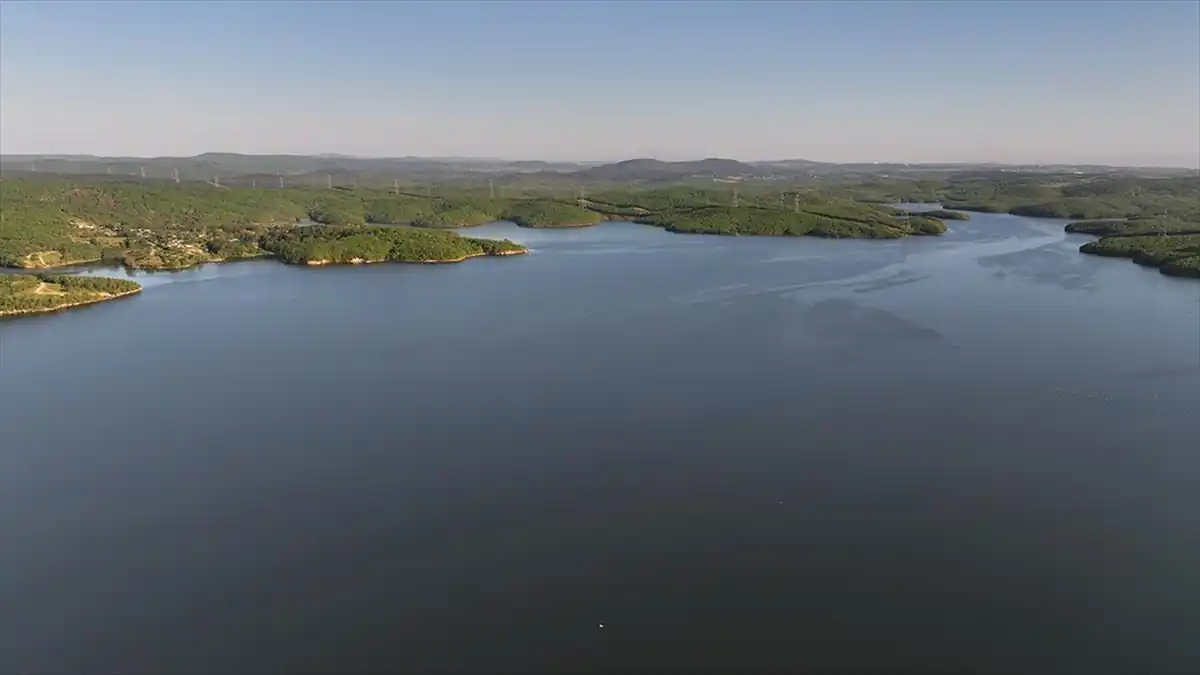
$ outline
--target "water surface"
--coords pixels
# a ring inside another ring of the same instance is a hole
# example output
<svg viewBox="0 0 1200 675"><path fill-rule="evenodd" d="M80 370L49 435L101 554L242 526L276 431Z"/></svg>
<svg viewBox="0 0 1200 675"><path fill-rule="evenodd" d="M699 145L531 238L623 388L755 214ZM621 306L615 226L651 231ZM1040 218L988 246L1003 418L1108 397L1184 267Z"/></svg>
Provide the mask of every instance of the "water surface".
<svg viewBox="0 0 1200 675"><path fill-rule="evenodd" d="M1083 256L1058 222L979 213L940 238L873 241L685 236L622 222L569 231L534 231L496 223L470 232L526 242L532 255L443 266L384 265L313 270L263 261L138 276L144 294L79 310L0 323L0 672L624 672L887 671L1031 673L1195 672L1200 666L1200 436L1200 286L1122 261Z"/></svg>

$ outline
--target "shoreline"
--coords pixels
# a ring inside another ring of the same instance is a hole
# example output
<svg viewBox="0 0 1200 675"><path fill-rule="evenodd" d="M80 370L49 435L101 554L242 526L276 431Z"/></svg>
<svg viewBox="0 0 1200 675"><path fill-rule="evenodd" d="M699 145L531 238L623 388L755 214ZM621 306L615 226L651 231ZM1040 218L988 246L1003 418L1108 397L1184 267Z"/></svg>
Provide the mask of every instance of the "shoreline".
<svg viewBox="0 0 1200 675"><path fill-rule="evenodd" d="M310 266L366 265L386 263L401 264L450 264L462 262L470 259L482 257L508 257L518 255L524 255L530 253L528 248L516 251L504 251L492 253L482 252L465 255L458 258L448 259L402 260L389 260L385 259L373 260L368 260L357 258L342 262L327 260L309 260L302 263L293 263L297 265Z"/></svg>
<svg viewBox="0 0 1200 675"><path fill-rule="evenodd" d="M433 231L451 231L466 230L499 222L511 223L521 229L540 230L563 230L584 229L601 225L608 222L626 222L662 230L675 235L687 235L773 237L805 237L864 240L895 240L910 236L927 237L942 236L944 232L916 232L894 231L888 236L843 236L808 233L803 234L714 231L693 231L679 228L675 225L663 225L645 222L639 219L642 215L626 215L604 214L604 218L596 222L561 224L541 226L522 225L513 221L491 221L475 225L421 228ZM64 264L52 266L34 266L0 265L3 270L12 270L0 274L49 273L72 273L82 268L122 269L128 272L173 272L189 270L209 264L221 264L271 259L279 260L278 255L268 252L257 255L233 258L221 258L197 261L187 265L165 266L139 266L131 267L118 262L107 262L102 258L72 260ZM446 264L460 262L477 257L522 255L530 252L527 248L520 251L509 251L473 254L454 259L396 260L355 260L344 262L322 261L308 261L288 264L319 266L357 264L375 264L385 262L417 264ZM409 227L405 225L386 224L369 224L376 227ZM904 215L921 215L916 212Z"/></svg>
<svg viewBox="0 0 1200 675"><path fill-rule="evenodd" d="M355 259L345 262L321 261L307 261L299 263L286 263L273 254L227 259L217 259L201 261L185 266L157 267L130 267L120 264L104 265L102 259L77 262L67 266L45 267L5 267L7 274L20 275L27 274L34 275L50 273L71 273L97 265L96 269L119 269L128 272L180 272L211 264L230 264L242 262L273 260L285 265L320 266L370 264L390 263L403 264L451 264L479 257L504 257L528 254L530 249L526 248L518 251L503 251L492 253L481 252L453 259L402 260L392 261L386 259L374 260Z"/></svg>
<svg viewBox="0 0 1200 675"><path fill-rule="evenodd" d="M608 219L602 219L596 222L576 223L570 223L547 225L523 225L519 223L512 223L517 226L524 229L539 230L570 229L577 229L596 226L606 222L612 222ZM511 221L500 221L503 222L513 222Z"/></svg>
<svg viewBox="0 0 1200 675"><path fill-rule="evenodd" d="M103 258L83 261L74 261L70 264L51 267L36 267L0 266L5 271L0 274L67 274L89 268L98 269L120 269L135 272L175 272L188 270L208 264L224 264L271 259L277 258L274 254L267 253L262 255L234 258L230 259L224 258L200 261L184 266L131 267L118 263L105 263Z"/></svg>
<svg viewBox="0 0 1200 675"><path fill-rule="evenodd" d="M69 303L50 308L31 309L23 310L0 310L0 318L52 313L101 303L134 295L142 292L142 287L137 289L87 300Z"/></svg>

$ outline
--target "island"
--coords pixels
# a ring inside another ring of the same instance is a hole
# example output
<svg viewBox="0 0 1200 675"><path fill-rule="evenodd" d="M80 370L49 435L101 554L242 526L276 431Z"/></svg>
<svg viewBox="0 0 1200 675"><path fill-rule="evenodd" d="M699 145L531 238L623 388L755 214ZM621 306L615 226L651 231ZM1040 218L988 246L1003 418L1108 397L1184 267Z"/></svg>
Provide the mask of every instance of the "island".
<svg viewBox="0 0 1200 675"><path fill-rule="evenodd" d="M111 300L135 294L141 291L141 286L133 281L109 278L70 275L0 274L0 317L44 313Z"/></svg>

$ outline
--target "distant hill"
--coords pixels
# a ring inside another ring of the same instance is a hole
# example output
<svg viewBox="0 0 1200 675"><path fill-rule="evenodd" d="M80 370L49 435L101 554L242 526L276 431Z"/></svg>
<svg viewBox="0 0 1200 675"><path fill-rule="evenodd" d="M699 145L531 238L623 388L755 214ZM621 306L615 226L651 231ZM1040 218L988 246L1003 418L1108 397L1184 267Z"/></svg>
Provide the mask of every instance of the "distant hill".
<svg viewBox="0 0 1200 675"><path fill-rule="evenodd" d="M580 176L587 179L607 181L630 181L675 179L693 176L708 176L716 178L747 177L763 174L763 170L753 165L730 159L716 158L709 158L697 161L668 162L649 158L639 158L594 167L580 172Z"/></svg>
<svg viewBox="0 0 1200 675"><path fill-rule="evenodd" d="M72 175L111 175L173 180L177 174L181 180L212 180L214 176L232 179L240 176L285 177L315 176L323 181L325 174L351 174L405 180L437 180L479 173L532 173L543 172L564 174L578 171L587 165L567 162L521 161L469 158L425 158L419 157L369 158L330 154L322 155L256 155L211 152L189 157L100 157L85 155L0 155L0 169L9 172L35 172Z"/></svg>

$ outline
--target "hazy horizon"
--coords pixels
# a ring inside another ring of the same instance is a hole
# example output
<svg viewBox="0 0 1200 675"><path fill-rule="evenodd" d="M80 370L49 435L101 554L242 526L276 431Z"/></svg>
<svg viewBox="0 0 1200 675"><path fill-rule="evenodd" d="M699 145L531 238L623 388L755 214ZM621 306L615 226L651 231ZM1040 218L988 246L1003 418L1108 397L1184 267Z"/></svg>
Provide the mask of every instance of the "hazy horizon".
<svg viewBox="0 0 1200 675"><path fill-rule="evenodd" d="M1048 162L1034 163L988 161L932 160L917 162L906 162L902 160L853 160L836 161L816 159L809 157L787 157L771 159L763 159L728 157L628 157L609 159L558 159L497 157L458 155L367 155L330 152L298 153L247 153L217 150L197 153L190 155L100 155L84 153L48 153L42 152L0 153L0 157L9 158L35 157L44 159L61 158L80 158L112 160L144 160L148 161L172 159L187 160L206 155L235 155L251 157L306 157L347 159L368 161L373 160L397 160L491 162L544 162L550 164L596 165L646 159L667 162L693 162L711 159L732 160L748 164L760 164L793 161L808 161L828 164L941 165L1052 166L1104 166L1116 168L1194 169L1198 167L1181 164L1118 164L1099 162Z"/></svg>
<svg viewBox="0 0 1200 675"><path fill-rule="evenodd" d="M1057 164L1200 167L1200 4L1185 2L904 3L593 2L294 3L284 2L223 3L51 2L0 4L0 154L184 157L210 152L598 162L650 157L669 161L722 157L751 162L802 159L827 162Z"/></svg>

